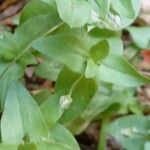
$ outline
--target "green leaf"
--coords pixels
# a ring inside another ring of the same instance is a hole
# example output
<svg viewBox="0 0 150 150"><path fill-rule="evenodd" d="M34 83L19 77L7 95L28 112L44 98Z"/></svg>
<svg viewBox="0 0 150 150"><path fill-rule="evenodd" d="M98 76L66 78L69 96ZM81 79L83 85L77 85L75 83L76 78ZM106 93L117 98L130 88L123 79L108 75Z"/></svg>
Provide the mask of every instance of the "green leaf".
<svg viewBox="0 0 150 150"><path fill-rule="evenodd" d="M110 7L111 2L109 1L111 0L97 0L98 6L99 4L100 14L100 18L102 19L106 19L108 15Z"/></svg>
<svg viewBox="0 0 150 150"><path fill-rule="evenodd" d="M19 52L25 48L25 49L30 46L31 48L31 43L36 39L44 35L48 32L52 30L55 26L56 25L60 23L60 21L57 15L58 14L54 14L50 15L43 15L37 16L33 18L30 19L16 29L14 36L15 40L17 40L19 45L18 44L19 48ZM34 25L34 29L33 31L33 27ZM46 20L51 20L49 21ZM29 30L26 30L27 29Z"/></svg>
<svg viewBox="0 0 150 150"><path fill-rule="evenodd" d="M97 38L98 38L99 42L101 40L105 40L107 38L112 38L110 37L117 38L115 37L121 34L120 31L116 31L105 28L101 28L103 29L96 27L94 28L91 30L90 30L89 34L94 37Z"/></svg>
<svg viewBox="0 0 150 150"><path fill-rule="evenodd" d="M74 149L69 149L71 148L66 145L54 143L39 143L37 144L27 144L18 146L16 145L0 145L0 149L3 150L76 150Z"/></svg>
<svg viewBox="0 0 150 150"><path fill-rule="evenodd" d="M5 107L2 117L1 124L1 129L2 139L3 143L14 144L18 144L22 142L24 136L28 136L31 142L37 142L39 141L41 137L47 137L48 135L48 130L44 121L43 118L42 114L38 107L38 106L34 100L26 90L20 83L16 81L11 84L8 91L6 98Z"/></svg>
<svg viewBox="0 0 150 150"><path fill-rule="evenodd" d="M136 19L140 11L141 5L139 4L141 4L139 0L125 0L127 1L120 0L122 1L118 0L106 1L104 2L100 0L97 0L97 1L99 4L99 13L98 11L96 12L100 14L100 16L104 16L103 19L97 21L97 26L99 26L101 28L105 28L115 30L119 30L128 26ZM105 12L104 10L105 8Z"/></svg>
<svg viewBox="0 0 150 150"><path fill-rule="evenodd" d="M17 43L14 38L13 36L14 35L8 32L1 32L0 35L1 36L0 43L0 57L2 60L6 60L7 61L12 60L15 56L15 52L17 51L18 47L17 48Z"/></svg>
<svg viewBox="0 0 150 150"><path fill-rule="evenodd" d="M40 0L31 0L23 9L21 12L20 20L20 24L21 24L27 21L27 20L36 16L47 14L49 14L49 15L55 12L56 12L53 8L53 7L49 5L44 2L43 2Z"/></svg>
<svg viewBox="0 0 150 150"><path fill-rule="evenodd" d="M56 28L52 28L56 25L59 24L59 18L55 14L53 15L46 15L34 17L33 19L30 19L26 22L17 28L14 34L12 35L13 34L4 33L2 34L3 38L0 39L0 55L3 60L12 61L10 62L14 63L18 60L31 49L31 44L35 39L48 33L52 30L52 31ZM51 20L52 21L47 21L47 20ZM34 29L33 31L33 27L34 25ZM26 30L27 29L29 30Z"/></svg>
<svg viewBox="0 0 150 150"><path fill-rule="evenodd" d="M100 65L99 69L98 73L99 71L98 79L103 81L115 84L122 86L131 87L138 86L146 84L148 84L150 81L149 79L143 76L134 68L122 57L116 56L110 56L107 60L106 59L102 65Z"/></svg>
<svg viewBox="0 0 150 150"><path fill-rule="evenodd" d="M118 0L113 0L112 3L112 9L114 9L110 12L113 14L110 14L110 23L111 21L112 25L118 27L116 28L121 28L121 29L131 24L137 17L140 11L141 7L141 2L138 0L125 0L127 1L120 0L122 1Z"/></svg>
<svg viewBox="0 0 150 150"><path fill-rule="evenodd" d="M63 94L63 92L59 91L61 92L56 92L56 93L48 97L46 101L45 99L45 102L41 104L43 105L40 106L40 108L43 114L45 120L48 126L51 127L56 123L63 113L64 111L65 110L61 109L60 104L60 98Z"/></svg>
<svg viewBox="0 0 150 150"><path fill-rule="evenodd" d="M63 68L59 74L58 78L57 79L55 87L56 91L64 90L67 92L65 94L69 93L69 91L74 82L79 78L80 74L79 74L75 72L70 71L69 69L65 67L66 68ZM67 80L64 79L67 77Z"/></svg>
<svg viewBox="0 0 150 150"><path fill-rule="evenodd" d="M133 8L134 6L133 0L120 1L118 0L113 0L112 5L113 8L119 15L133 19L135 14L135 9ZM136 1L139 6L139 2L136 0Z"/></svg>
<svg viewBox="0 0 150 150"><path fill-rule="evenodd" d="M0 149L3 150L19 150L17 149L18 145L8 145L0 144Z"/></svg>
<svg viewBox="0 0 150 150"><path fill-rule="evenodd" d="M37 144L37 150L71 150L69 147L62 144L57 144L53 143L55 144L51 143L53 144L45 143L39 143L41 144Z"/></svg>
<svg viewBox="0 0 150 150"><path fill-rule="evenodd" d="M37 94L36 92L33 96L39 106L44 102L46 101L44 100L48 100L47 99L52 93L48 90L50 89L41 89L40 92L39 90Z"/></svg>
<svg viewBox="0 0 150 150"><path fill-rule="evenodd" d="M74 71L80 72L84 72L83 71L85 67L87 51L88 51L85 41L81 37L68 33L61 33L63 34L58 34L44 38L39 39L37 40L33 43L33 47L40 52L51 59L51 58L56 59L56 61L60 62L65 65L69 68Z"/></svg>
<svg viewBox="0 0 150 150"><path fill-rule="evenodd" d="M26 145L23 144L19 145L17 150L37 150L36 145L31 143L32 144L24 144Z"/></svg>
<svg viewBox="0 0 150 150"><path fill-rule="evenodd" d="M102 0L93 1L89 0L82 0L78 1L74 0L56 0L57 8L61 19L68 24L71 28L82 27L88 24L102 28L112 29L119 30L129 25L135 20L139 13L140 9L140 1L138 0L128 0L124 1L116 0L109 1L109 0L102 1Z"/></svg>
<svg viewBox="0 0 150 150"><path fill-rule="evenodd" d="M46 137L41 137L40 141L37 143L28 143L17 145L0 145L0 149L5 150L44 150L42 149L47 150L51 149L58 150L80 150L79 146L74 137L66 128L59 124L57 124L52 128L50 129L49 133L49 137L45 138Z"/></svg>
<svg viewBox="0 0 150 150"><path fill-rule="evenodd" d="M23 74L23 68L19 65L15 63L10 65L11 64L6 63L8 64L5 63L5 65L2 63L0 63L4 65L4 68L3 66L2 71L0 75L0 84L4 86L0 86L0 96L1 108L3 109L5 101L5 98L9 87L11 82L14 80L18 80Z"/></svg>
<svg viewBox="0 0 150 150"><path fill-rule="evenodd" d="M112 101L112 99L108 97L109 96L103 94L98 91L95 95L92 100L88 105L82 114L81 113L81 118L83 118L85 120L89 121L91 120L99 114L106 110L112 103L114 103L114 101Z"/></svg>
<svg viewBox="0 0 150 150"><path fill-rule="evenodd" d="M85 77L88 78L95 78L98 72L98 65L96 64L95 63L92 59L88 59L87 64L87 66L85 72Z"/></svg>
<svg viewBox="0 0 150 150"><path fill-rule="evenodd" d="M30 19L26 22L17 28L14 34L2 34L3 38L0 39L0 53L1 57L5 60L14 61L17 59L17 60L24 54L29 51L31 47L31 43L37 38L41 36L46 34L52 28L57 24L59 24L59 20L60 21L57 15L55 14L51 15L41 15ZM47 20L51 20L52 21L47 21ZM34 29L33 31L33 27L34 25ZM29 30L26 30L27 29Z"/></svg>
<svg viewBox="0 0 150 150"><path fill-rule="evenodd" d="M115 137L117 141L121 143L124 148L128 150L142 150L144 149L144 145L149 139L149 125L150 119L147 115L147 117L143 116L129 116L125 117L118 119L111 124L110 126L109 133Z"/></svg>
<svg viewBox="0 0 150 150"><path fill-rule="evenodd" d="M55 0L40 0L48 4L55 9L56 9L56 5Z"/></svg>
<svg viewBox="0 0 150 150"><path fill-rule="evenodd" d="M128 27L127 30L129 31L134 43L137 45L135 46L138 46L142 51L142 49L146 49L150 48L150 27Z"/></svg>
<svg viewBox="0 0 150 150"><path fill-rule="evenodd" d="M62 144L66 145L66 147L68 147L72 150L80 150L79 146L76 141L74 137L66 128L59 124L56 124L50 131L50 133L52 137L52 139L53 137L55 141L59 144L59 143Z"/></svg>
<svg viewBox="0 0 150 150"><path fill-rule="evenodd" d="M75 119L76 118L82 113L89 103L94 95L97 89L97 85L95 81L96 80L90 79L86 79L86 78L79 75L79 77L75 74L72 72L68 70L63 70L62 73L60 73L58 80L56 84L57 89L61 87L61 88L65 90L66 88L66 92L63 94L65 95L69 94L71 89L71 97L73 101L68 109L66 109L62 116L60 121L64 123L66 123L70 121ZM66 73L67 75L67 81L66 78ZM65 82L65 84L61 84L64 82ZM60 87L59 86L60 84Z"/></svg>
<svg viewBox="0 0 150 150"><path fill-rule="evenodd" d="M149 150L150 148L150 142L146 142L144 146L144 150Z"/></svg>
<svg viewBox="0 0 150 150"><path fill-rule="evenodd" d="M72 131L70 132L75 135L80 135L84 130L85 132L85 130L88 126L88 125L91 123L79 117L78 118L64 125L70 130L68 131Z"/></svg>
<svg viewBox="0 0 150 150"><path fill-rule="evenodd" d="M101 41L97 44L93 46L90 50L90 55L93 60L97 63L101 62L101 61L107 57L109 53L109 45L107 41L108 40L104 40L102 41Z"/></svg>
<svg viewBox="0 0 150 150"><path fill-rule="evenodd" d="M39 65L35 70L35 74L40 77L53 81L56 81L57 78L59 73L62 68L62 65L55 61L49 61L51 62L47 61L42 62L44 63L39 64Z"/></svg>
<svg viewBox="0 0 150 150"><path fill-rule="evenodd" d="M30 19L26 22L17 28L17 29L13 35L9 34L5 35L4 38L0 39L3 41L0 41L0 46L2 46L0 49L0 56L4 59L1 59L7 61L5 66L2 70L0 78L0 82L3 82L4 79L4 88L0 87L3 89L1 90L0 91L0 100L3 101L2 104L2 106L5 98L6 90L5 90L9 83L8 81L13 80L12 78L15 77L14 79L18 79L20 77L20 69L15 69L12 71L14 75L11 77L3 77L8 73L6 72L11 72L8 70L12 70L13 66L20 64L24 66L26 66L30 61L26 61L26 59L22 57L24 57L29 55L32 56L29 53L31 49L31 43L37 38L41 36L46 36L46 34L49 34L55 30L59 27L60 27L59 22L60 21L56 14L52 15L53 16L46 15L34 17L33 19ZM33 27L34 25L34 29L33 31ZM26 63L28 63L27 64L23 64ZM8 75L11 76L11 75L12 74ZM46 21L49 20L51 21ZM17 62L18 64L15 63ZM53 18L54 16L54 20ZM19 77L18 76L19 73ZM16 78L15 76L16 74Z"/></svg>
<svg viewBox="0 0 150 150"><path fill-rule="evenodd" d="M110 52L109 56L105 59L99 67L98 72L98 76L96 77L100 80L111 83L116 84L121 86L132 87L141 85L146 84L148 84L150 81L149 79L141 75L134 67L129 64L125 58L123 58L123 46L121 41L119 40L121 39L114 38L110 38L109 40L108 38L110 48Z"/></svg>
<svg viewBox="0 0 150 150"><path fill-rule="evenodd" d="M130 88L123 88L122 90L120 86L119 89L114 88L108 89L110 88L106 85L104 85L101 83L98 90L92 100L84 111L80 116L83 120L85 120L89 122L95 118L99 118L100 115L100 118L103 114L105 116L109 111L112 107L118 107L117 110L117 114L120 115L127 114L130 112L137 114L142 114L142 110L139 103L137 98L134 94L135 90L134 90ZM115 113L116 115L116 108L114 112L112 111L113 115Z"/></svg>
<svg viewBox="0 0 150 150"><path fill-rule="evenodd" d="M90 22L92 16L91 15L92 9L88 2L84 0L76 1L78 0L55 0L56 2L57 8L61 19L68 24L71 28L82 27L86 24Z"/></svg>

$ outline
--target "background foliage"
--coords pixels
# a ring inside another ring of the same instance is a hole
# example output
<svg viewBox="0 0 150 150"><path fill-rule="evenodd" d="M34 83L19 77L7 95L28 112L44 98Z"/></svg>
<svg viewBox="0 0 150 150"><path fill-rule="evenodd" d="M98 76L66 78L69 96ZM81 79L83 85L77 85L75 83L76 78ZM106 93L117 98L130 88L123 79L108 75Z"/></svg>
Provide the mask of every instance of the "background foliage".
<svg viewBox="0 0 150 150"><path fill-rule="evenodd" d="M133 42L129 47L133 47L135 52L139 52L142 49L149 48L150 32L149 27L132 27L130 26L138 16L140 9L140 0L76 0L32 0L22 9L20 17L19 24L13 33L4 31L0 33L0 100L2 116L1 119L1 140L0 149L5 150L47 150L51 149L58 150L76 150L80 149L78 144L72 134L79 134L88 126L91 121L96 120L101 121L101 128L99 145L98 149L104 150L106 145L106 139L108 134L114 136L125 149L132 150L148 150L150 146L149 142L150 138L149 131L149 116L143 116L142 109L135 96L135 87L150 83L150 79L137 71L130 61L124 55L125 46L123 45L122 36L123 29L131 35ZM35 64L36 68L34 73L39 76L48 80L55 81L55 89L52 93L41 88L41 93L38 95L33 94L26 90L23 81L23 75L27 67ZM112 117L117 115L124 116L130 112L132 115L113 120ZM39 58L43 60L40 64L38 61ZM141 38L143 32L145 36Z"/></svg>

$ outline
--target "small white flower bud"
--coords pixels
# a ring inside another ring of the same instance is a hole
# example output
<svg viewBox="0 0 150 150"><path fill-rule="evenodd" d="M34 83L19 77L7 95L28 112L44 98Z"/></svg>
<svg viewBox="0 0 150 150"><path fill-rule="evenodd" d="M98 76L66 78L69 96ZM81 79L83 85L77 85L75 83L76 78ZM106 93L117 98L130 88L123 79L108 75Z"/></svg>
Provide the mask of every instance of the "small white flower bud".
<svg viewBox="0 0 150 150"><path fill-rule="evenodd" d="M60 101L59 105L60 103L60 108L63 109L67 109L71 106L70 105L73 101L71 97L72 96L66 95L64 95L60 97Z"/></svg>

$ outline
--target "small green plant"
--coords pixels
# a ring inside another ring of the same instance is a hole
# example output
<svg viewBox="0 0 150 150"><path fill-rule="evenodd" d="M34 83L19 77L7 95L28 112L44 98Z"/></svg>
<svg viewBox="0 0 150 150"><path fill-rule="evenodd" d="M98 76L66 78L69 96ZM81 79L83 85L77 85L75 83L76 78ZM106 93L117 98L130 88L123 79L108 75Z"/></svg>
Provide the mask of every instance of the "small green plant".
<svg viewBox="0 0 150 150"><path fill-rule="evenodd" d="M79 150L80 148L73 135L81 133L89 124L93 120L97 120L101 123L101 127L98 150L105 150L106 145L107 134L114 136L123 147L128 150L150 150L150 118L142 115L142 111L134 95L135 87L150 83L150 79L140 74L129 62L124 56L123 47L123 42L121 39L122 29L129 31L137 48L135 51L139 52L139 49L145 48L149 48L150 30L148 27L143 28L129 27L138 16L140 9L140 0L31 0L23 9L20 16L20 22L13 34L9 32L0 32L0 103L2 115L1 120L1 139L0 150ZM22 81L24 72L28 65L36 65L35 74L48 80L55 81L55 92L51 93L43 89L38 95L30 94L25 88ZM111 120L112 116L128 114L129 111L135 115L119 118L114 121ZM40 64L36 63L38 58L43 59ZM146 36L141 39L142 30Z"/></svg>

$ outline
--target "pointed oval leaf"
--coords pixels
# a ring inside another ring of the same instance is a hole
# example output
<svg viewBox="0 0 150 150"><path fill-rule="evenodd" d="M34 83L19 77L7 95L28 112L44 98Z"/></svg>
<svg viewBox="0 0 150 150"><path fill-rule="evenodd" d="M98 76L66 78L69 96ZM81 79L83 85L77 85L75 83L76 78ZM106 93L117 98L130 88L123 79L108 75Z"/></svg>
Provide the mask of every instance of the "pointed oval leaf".
<svg viewBox="0 0 150 150"><path fill-rule="evenodd" d="M115 137L123 146L125 149L130 150L142 150L144 149L144 145L149 138L149 131L150 127L149 125L150 121L150 117L140 116L136 116L132 115L134 116L129 116L118 119L111 124L110 126L109 133Z"/></svg>
<svg viewBox="0 0 150 150"><path fill-rule="evenodd" d="M66 69L62 71L59 76L58 81L56 84L58 89L59 86L63 89L67 89L66 90L64 94L65 95L67 95L69 91L72 87L73 86L72 94L71 97L73 101L68 109L65 110L60 120L62 123L66 123L73 120L79 116L84 110L87 106L93 97L97 89L97 85L94 79L86 79L83 75L83 78L80 74L77 78L77 74L76 74L69 70ZM64 87L62 83L65 81L66 82L64 85ZM66 73L68 77L66 81ZM77 82L75 85L74 87L74 84L76 82ZM61 79L61 80L59 79L60 77Z"/></svg>
<svg viewBox="0 0 150 150"><path fill-rule="evenodd" d="M56 2L57 7L59 14L61 18L64 22L68 23L71 28L80 27L81 27L88 23L89 22L90 22L92 15L91 17L92 8L87 1L83 0L77 1L79 0L55 0Z"/></svg>
<svg viewBox="0 0 150 150"><path fill-rule="evenodd" d="M29 136L30 141L33 142L37 142L39 141L41 137L47 137L48 135L48 130L44 120L42 114L35 101L22 85L19 82L15 81L10 85L6 99L6 100L4 112L2 116L1 125L1 129L2 139L3 143L16 144L20 144L23 139L24 136Z"/></svg>

